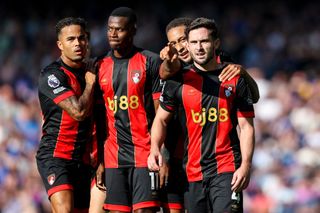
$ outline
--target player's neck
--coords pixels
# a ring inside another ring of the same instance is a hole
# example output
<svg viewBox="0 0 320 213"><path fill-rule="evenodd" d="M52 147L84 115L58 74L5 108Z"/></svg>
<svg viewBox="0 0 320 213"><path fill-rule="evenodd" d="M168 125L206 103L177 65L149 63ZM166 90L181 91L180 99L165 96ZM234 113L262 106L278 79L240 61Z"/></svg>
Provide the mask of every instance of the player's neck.
<svg viewBox="0 0 320 213"><path fill-rule="evenodd" d="M81 67L83 62L81 61L75 61L71 60L63 55L61 55L61 59L63 62L63 63L72 68L76 68L76 69Z"/></svg>
<svg viewBox="0 0 320 213"><path fill-rule="evenodd" d="M218 64L216 60L210 60L208 63L204 64L198 64L198 63L194 61L194 65L200 70L204 72L215 70L217 68Z"/></svg>
<svg viewBox="0 0 320 213"><path fill-rule="evenodd" d="M118 49L114 49L113 51L113 55L117 58L123 58L130 54L132 51L134 46L132 43L130 46L129 44L126 48Z"/></svg>

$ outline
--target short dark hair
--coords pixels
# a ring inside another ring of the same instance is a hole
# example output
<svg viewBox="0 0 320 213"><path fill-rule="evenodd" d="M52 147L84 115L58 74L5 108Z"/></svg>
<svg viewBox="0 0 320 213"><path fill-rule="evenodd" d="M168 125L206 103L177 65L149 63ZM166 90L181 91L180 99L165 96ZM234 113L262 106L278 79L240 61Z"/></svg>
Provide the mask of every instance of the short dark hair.
<svg viewBox="0 0 320 213"><path fill-rule="evenodd" d="M191 22L191 23L187 28L186 30L187 34L187 39L189 36L189 32L192 30L204 27L205 28L211 31L211 35L213 39L218 38L218 29L216 24L214 20L212 19L205 18L203 17L199 17L201 18L197 18Z"/></svg>
<svg viewBox="0 0 320 213"><path fill-rule="evenodd" d="M89 31L87 29L87 23L83 18L77 17L79 18L71 17L61 19L55 26L57 38L61 32L62 29L67 26L74 25L80 25L82 29L87 33L85 34L89 34Z"/></svg>
<svg viewBox="0 0 320 213"><path fill-rule="evenodd" d="M127 7L119 7L115 9L111 12L110 16L123 17L129 18L128 19L128 23L131 25L135 26L137 21L137 17L135 13L131 8Z"/></svg>
<svg viewBox="0 0 320 213"><path fill-rule="evenodd" d="M183 26L188 27L191 23L193 20L192 18L186 17L178 17L180 18L176 18L171 21L170 21L166 27L166 32L167 34L169 30L176 27Z"/></svg>

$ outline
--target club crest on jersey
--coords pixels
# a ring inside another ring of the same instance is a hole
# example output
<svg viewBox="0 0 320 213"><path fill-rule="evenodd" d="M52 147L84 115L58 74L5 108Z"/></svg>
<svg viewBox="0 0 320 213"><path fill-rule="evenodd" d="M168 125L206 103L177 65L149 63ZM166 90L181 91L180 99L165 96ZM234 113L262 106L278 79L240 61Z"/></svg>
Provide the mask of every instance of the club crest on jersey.
<svg viewBox="0 0 320 213"><path fill-rule="evenodd" d="M52 186L55 181L55 174L54 173L52 174L47 177L48 184L49 182L50 186L51 184Z"/></svg>
<svg viewBox="0 0 320 213"><path fill-rule="evenodd" d="M141 75L141 71L139 70L133 70L131 73L131 77L133 81L135 84L139 83L139 81L140 81L142 76Z"/></svg>
<svg viewBox="0 0 320 213"><path fill-rule="evenodd" d="M54 74L50 75L48 77L48 85L53 88L57 88L60 84L60 82L54 75Z"/></svg>
<svg viewBox="0 0 320 213"><path fill-rule="evenodd" d="M231 86L227 86L227 89L226 87L224 91L227 98L231 96L232 95L233 87Z"/></svg>

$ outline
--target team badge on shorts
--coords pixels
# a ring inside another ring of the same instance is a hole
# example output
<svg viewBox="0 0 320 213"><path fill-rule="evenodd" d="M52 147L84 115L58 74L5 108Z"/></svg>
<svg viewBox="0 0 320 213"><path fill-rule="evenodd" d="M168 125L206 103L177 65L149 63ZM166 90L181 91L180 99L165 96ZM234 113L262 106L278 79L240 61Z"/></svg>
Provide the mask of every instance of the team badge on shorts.
<svg viewBox="0 0 320 213"><path fill-rule="evenodd" d="M134 83L137 84L141 79L141 71L139 70L133 70L131 73L131 77Z"/></svg>
<svg viewBox="0 0 320 213"><path fill-rule="evenodd" d="M48 180L49 185L53 185L53 184L55 181L55 174L54 173L52 174L47 177L47 182Z"/></svg>
<svg viewBox="0 0 320 213"><path fill-rule="evenodd" d="M233 90L232 86L227 86L229 87L225 88L225 94L227 98L231 96L232 94L232 90Z"/></svg>
<svg viewBox="0 0 320 213"><path fill-rule="evenodd" d="M48 77L48 85L53 88L57 88L60 84L60 82L54 75L54 74L50 75Z"/></svg>

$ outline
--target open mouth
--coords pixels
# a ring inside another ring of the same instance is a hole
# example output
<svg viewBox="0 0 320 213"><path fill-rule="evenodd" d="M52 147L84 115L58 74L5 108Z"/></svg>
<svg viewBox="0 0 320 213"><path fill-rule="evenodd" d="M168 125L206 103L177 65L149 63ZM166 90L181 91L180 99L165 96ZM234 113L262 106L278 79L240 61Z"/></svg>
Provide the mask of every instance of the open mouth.
<svg viewBox="0 0 320 213"><path fill-rule="evenodd" d="M206 52L199 52L195 54L196 56L200 58L204 58L206 54L204 53Z"/></svg>
<svg viewBox="0 0 320 213"><path fill-rule="evenodd" d="M189 53L186 51L182 53L179 55L183 58L186 58L187 57Z"/></svg>
<svg viewBox="0 0 320 213"><path fill-rule="evenodd" d="M82 49L79 49L75 50L75 53L78 55L82 55L83 54L83 50Z"/></svg>

